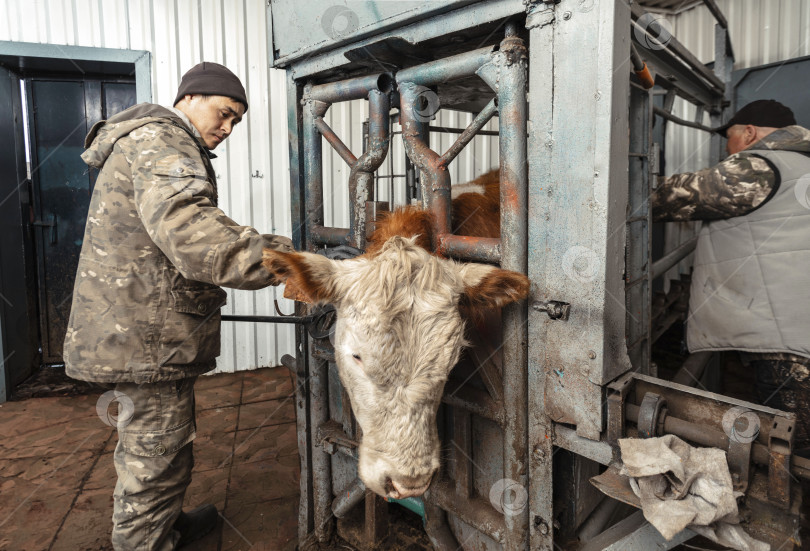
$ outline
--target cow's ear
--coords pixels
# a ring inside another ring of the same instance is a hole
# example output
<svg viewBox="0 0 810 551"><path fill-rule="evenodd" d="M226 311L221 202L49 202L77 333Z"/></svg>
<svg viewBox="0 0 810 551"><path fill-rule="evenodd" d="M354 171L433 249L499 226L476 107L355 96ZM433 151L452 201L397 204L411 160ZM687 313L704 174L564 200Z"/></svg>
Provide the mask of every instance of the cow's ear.
<svg viewBox="0 0 810 551"><path fill-rule="evenodd" d="M529 293L529 279L523 274L482 264L468 263L459 265L459 271L464 287L460 300L460 306L476 309L481 308L499 308L511 303L519 301L527 297Z"/></svg>
<svg viewBox="0 0 810 551"><path fill-rule="evenodd" d="M263 252L263 265L272 275L278 283L286 283L289 290L294 288L300 299L309 298L306 302L316 303L321 302L332 303L337 299L336 284L336 262L321 255L309 253L287 253L265 248Z"/></svg>

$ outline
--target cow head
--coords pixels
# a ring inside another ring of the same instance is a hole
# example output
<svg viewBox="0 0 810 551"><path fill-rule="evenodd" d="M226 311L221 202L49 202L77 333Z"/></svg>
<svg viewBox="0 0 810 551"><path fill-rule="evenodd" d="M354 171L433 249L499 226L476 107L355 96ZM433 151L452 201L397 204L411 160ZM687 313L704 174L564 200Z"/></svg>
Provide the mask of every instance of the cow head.
<svg viewBox="0 0 810 551"><path fill-rule="evenodd" d="M426 490L439 466L439 442L436 424L436 414L446 380L465 345L463 319L458 308L496 308L527 297L530 282L524 275L482 264L462 263L436 257L415 244L415 238L391 237L377 253L338 262L312 253L287 253L265 250L264 265L278 280L289 281L316 302L333 304L338 312L334 338L335 357L341 381L350 396L353 411L363 431L359 452L359 475L367 487L382 496L397 498L420 495Z"/></svg>

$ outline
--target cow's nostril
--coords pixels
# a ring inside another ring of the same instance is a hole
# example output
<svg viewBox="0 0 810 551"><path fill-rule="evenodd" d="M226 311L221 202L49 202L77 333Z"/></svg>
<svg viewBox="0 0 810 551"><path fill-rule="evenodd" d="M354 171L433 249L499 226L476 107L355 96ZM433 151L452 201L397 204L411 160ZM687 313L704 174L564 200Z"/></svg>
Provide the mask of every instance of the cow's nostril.
<svg viewBox="0 0 810 551"><path fill-rule="evenodd" d="M390 477L386 477L384 487L386 494L391 494L395 492L396 491L392 480Z"/></svg>

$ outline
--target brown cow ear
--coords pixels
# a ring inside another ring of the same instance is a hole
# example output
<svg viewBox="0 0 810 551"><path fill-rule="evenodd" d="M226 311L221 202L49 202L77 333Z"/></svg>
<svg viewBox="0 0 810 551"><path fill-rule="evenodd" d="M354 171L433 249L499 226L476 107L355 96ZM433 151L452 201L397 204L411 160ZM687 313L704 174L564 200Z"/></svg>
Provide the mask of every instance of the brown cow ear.
<svg viewBox="0 0 810 551"><path fill-rule="evenodd" d="M336 283L336 262L323 256L310 253L287 253L265 248L263 252L263 265L272 275L277 283L286 283L289 290L294 289L294 297L301 301L316 303L323 302L332 303L337 300Z"/></svg>
<svg viewBox="0 0 810 551"><path fill-rule="evenodd" d="M459 273L464 284L464 288L460 301L461 306L475 309L480 308L500 308L508 304L519 301L527 297L529 293L529 279L523 274L482 264L469 263L459 265Z"/></svg>

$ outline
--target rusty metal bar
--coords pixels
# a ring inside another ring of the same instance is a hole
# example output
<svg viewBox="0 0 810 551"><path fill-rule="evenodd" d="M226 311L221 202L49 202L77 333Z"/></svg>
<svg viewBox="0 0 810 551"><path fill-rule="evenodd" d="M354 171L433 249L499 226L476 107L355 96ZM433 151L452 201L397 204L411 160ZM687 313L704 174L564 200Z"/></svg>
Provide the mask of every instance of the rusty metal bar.
<svg viewBox="0 0 810 551"><path fill-rule="evenodd" d="M433 546L436 551L458 551L461 547L447 524L446 515L445 511L437 505L426 502L424 504L425 516L425 530Z"/></svg>
<svg viewBox="0 0 810 551"><path fill-rule="evenodd" d="M331 467L331 461L318 438L312 438L312 464L314 513L315 533L318 540L323 543L328 541L331 537L333 528L331 505L332 500ZM329 418L328 403L328 362L321 360L312 361L312 375L310 379L311 426L318 427L325 423Z"/></svg>
<svg viewBox="0 0 810 551"><path fill-rule="evenodd" d="M654 279L662 275L695 250L699 236L694 237L680 245L668 253L663 257L653 263L651 273L651 278Z"/></svg>
<svg viewBox="0 0 810 551"><path fill-rule="evenodd" d="M473 485L473 477L471 455L472 426L470 413L460 408L453 408L453 445L454 443L453 455L455 462L455 488L457 494L460 498L467 499L472 495Z"/></svg>
<svg viewBox="0 0 810 551"><path fill-rule="evenodd" d="M352 482L342 491L338 495L331 504L331 509L336 518L343 518L346 514L363 500L365 496L366 487L359 477Z"/></svg>
<svg viewBox="0 0 810 551"><path fill-rule="evenodd" d="M504 516L494 509L489 500L476 496L466 500L459 500L451 483L445 480L441 480L433 483L424 498L427 513L428 504L435 505L448 512L455 514L459 519L499 542L504 543L506 530Z"/></svg>
<svg viewBox="0 0 810 551"><path fill-rule="evenodd" d="M306 90L303 98L315 100L330 104L339 102L366 98L370 90L377 90L386 94L392 92L394 82L392 76L386 72L339 81L312 86L307 94Z"/></svg>
<svg viewBox="0 0 810 551"><path fill-rule="evenodd" d="M666 415L663 426L664 433L673 434L700 445L728 450L729 438L724 432L702 425ZM798 477L810 480L810 460L799 457L793 455L790 473ZM754 442L752 448L752 458L755 463L764 466L769 466L770 454L768 448L759 442ZM639 406L632 404L626 404L626 420L634 423L638 423Z"/></svg>
<svg viewBox="0 0 810 551"><path fill-rule="evenodd" d="M472 120L470 124L444 154L440 157L440 166L446 167L479 132L497 112L497 103L494 97L476 117Z"/></svg>
<svg viewBox="0 0 810 551"><path fill-rule="evenodd" d="M445 256L451 257L462 260L482 262L500 262L501 258L501 239L497 238L489 238L462 236L446 233L437 236L438 242L438 251Z"/></svg>
<svg viewBox="0 0 810 551"><path fill-rule="evenodd" d="M311 248L319 243L315 238L315 227L322 227L324 222L323 193L322 139L315 125L315 120L323 115L329 107L329 104L309 99L303 104L303 142L304 164L305 200L305 219L303 224L304 228L305 242ZM304 98L313 87L309 83L304 89Z"/></svg>
<svg viewBox="0 0 810 551"><path fill-rule="evenodd" d="M401 72L397 74L400 94L400 116L403 140L407 155L420 170L422 174L423 205L433 211L435 218L435 227L437 234L451 234L451 184L449 174L445 167L440 166L440 158L421 137L422 128L428 120L421 112L419 103L421 95L429 89L400 79ZM438 248L438 243L433 243L434 250Z"/></svg>
<svg viewBox="0 0 810 551"><path fill-rule="evenodd" d="M489 46L413 67L398 71L396 75L396 81L400 86L405 83L427 87L474 74L482 65L490 60L490 56L494 49L493 45Z"/></svg>
<svg viewBox="0 0 810 551"><path fill-rule="evenodd" d="M451 380L446 383L445 391L442 397L442 402L455 407L462 408L469 412L491 420L502 426L504 425L504 410L500 403L494 401L487 392L479 390L458 381Z"/></svg>
<svg viewBox="0 0 810 551"><path fill-rule="evenodd" d="M528 220L526 208L528 195L527 132L527 105L526 98L528 55L523 41L518 35L516 23L511 22L506 25L506 35L500 44L499 50L491 55L491 61L476 72L496 92L499 114L500 193L501 215L501 268L526 274L528 270ZM503 370L505 415L504 434L504 478L512 480L524 488L528 488L528 442L527 311L525 302L504 307L502 315ZM518 511L512 511L504 515L506 529L504 547L505 551L521 551L529 548L529 519L528 506Z"/></svg>
<svg viewBox="0 0 810 551"><path fill-rule="evenodd" d="M347 146L327 124L322 117L314 119L316 127L323 137L328 141L343 160L350 166L354 164L357 160L357 159Z"/></svg>
<svg viewBox="0 0 810 551"><path fill-rule="evenodd" d="M674 54L684 63L703 77L709 84L716 94L723 96L726 85L673 36L669 35L662 48ZM650 17L650 20L646 28L639 26L643 31L656 37L661 35L662 30L654 18ZM640 4L630 4L632 17L635 20L648 15Z"/></svg>
<svg viewBox="0 0 810 551"><path fill-rule="evenodd" d="M387 502L381 497L367 489L365 493L365 510L364 529L363 531L366 545L371 549L378 548L389 532L389 526Z"/></svg>
<svg viewBox="0 0 810 551"><path fill-rule="evenodd" d="M315 245L337 246L346 244L348 239L349 232L349 228L343 228L327 227L320 225L311 224L308 226L310 242Z"/></svg>
<svg viewBox="0 0 810 551"><path fill-rule="evenodd" d="M389 146L389 124L390 98L389 93L371 89L368 93L369 107L369 147L351 166L349 181L350 207L350 228L348 236L348 244L363 249L365 245L366 237L366 202L373 199L373 173L381 164L387 155Z"/></svg>
<svg viewBox="0 0 810 551"><path fill-rule="evenodd" d="M443 133L455 134L459 134L463 133L467 129L460 128L456 128L439 126L435 126L431 125L430 127L432 131ZM499 136L499 131L495 130L479 130L475 135L486 136Z"/></svg>
<svg viewBox="0 0 810 551"><path fill-rule="evenodd" d="M713 132L713 129L700 123L688 121L671 114L670 112L658 106L654 106L653 110L655 114L675 123L680 125L697 129L707 132Z"/></svg>

